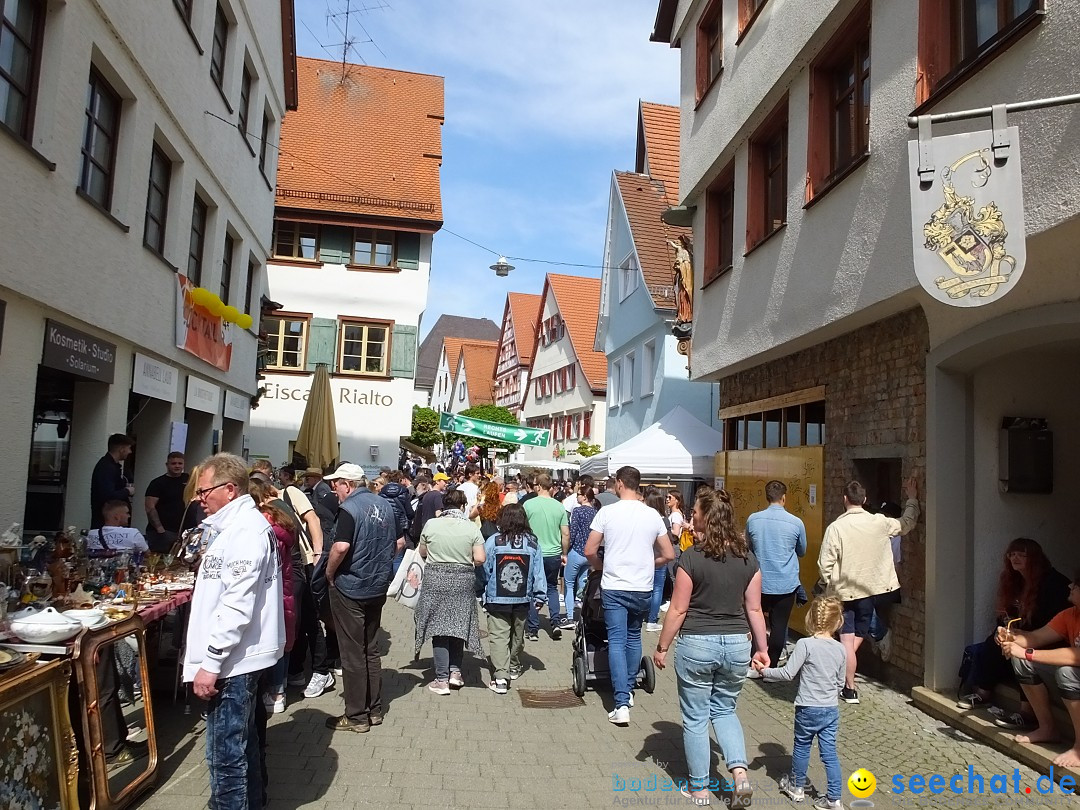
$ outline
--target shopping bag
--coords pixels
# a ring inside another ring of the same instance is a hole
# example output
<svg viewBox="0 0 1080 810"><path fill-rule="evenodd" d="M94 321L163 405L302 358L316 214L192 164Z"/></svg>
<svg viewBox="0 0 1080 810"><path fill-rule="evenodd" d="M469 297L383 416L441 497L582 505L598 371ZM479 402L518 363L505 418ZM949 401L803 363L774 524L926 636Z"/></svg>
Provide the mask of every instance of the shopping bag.
<svg viewBox="0 0 1080 810"><path fill-rule="evenodd" d="M387 596L393 596L399 603L414 609L419 599L419 594L423 579L425 562L416 549L407 549L393 581L392 580Z"/></svg>

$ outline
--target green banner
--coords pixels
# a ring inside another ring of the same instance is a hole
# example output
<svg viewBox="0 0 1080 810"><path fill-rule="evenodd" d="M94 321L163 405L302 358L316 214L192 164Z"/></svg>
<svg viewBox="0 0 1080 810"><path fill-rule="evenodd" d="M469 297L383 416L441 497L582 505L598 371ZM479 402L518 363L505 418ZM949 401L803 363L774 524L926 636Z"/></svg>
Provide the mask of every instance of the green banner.
<svg viewBox="0 0 1080 810"><path fill-rule="evenodd" d="M439 431L498 441L542 447L549 445L550 433L548 429L531 428L470 418L455 414L440 413Z"/></svg>

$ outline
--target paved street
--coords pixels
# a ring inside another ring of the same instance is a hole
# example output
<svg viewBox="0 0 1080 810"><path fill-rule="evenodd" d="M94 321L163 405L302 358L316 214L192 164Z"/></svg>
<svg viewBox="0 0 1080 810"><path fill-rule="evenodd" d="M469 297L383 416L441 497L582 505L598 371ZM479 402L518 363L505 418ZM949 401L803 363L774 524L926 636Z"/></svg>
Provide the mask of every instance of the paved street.
<svg viewBox="0 0 1080 810"><path fill-rule="evenodd" d="M327 731L323 720L339 713L343 704L338 690L308 701L292 690L286 714L273 716L269 726L270 808L345 808L368 806L504 808L548 806L595 807L690 804L676 793L644 789L630 792L631 780L685 779L677 696L672 670L661 672L655 695L638 694L630 728L620 729L605 722L611 694L589 691L582 706L569 709L524 709L514 691L502 698L487 690L487 670L466 658L466 687L449 697L437 697L424 688L430 677L430 647L412 662L412 612L392 603L386 609L385 695L388 700L386 723L366 734ZM909 705L907 697L869 682L861 684L862 705L843 706L839 749L845 776L861 766L875 774L881 787L871 798L875 807L1020 807L1073 806L1058 795L1058 804L1013 793L1014 761L953 731ZM754 806L793 806L774 786L789 764L794 686L748 682L739 701L755 787ZM204 807L209 784L203 758L203 725L196 710L189 715L159 699L158 716L163 757L159 787L139 805L142 810L184 810ZM894 774L964 773L966 786L969 764L984 777L989 792L991 774L1008 774L1009 795L897 797L888 792ZM570 684L570 633L559 643L546 638L526 646L528 672L515 685L520 689L567 689ZM810 774L813 785L824 788L824 773L814 753ZM1034 785L1035 773L1019 766L1021 790ZM628 789L614 791L620 778Z"/></svg>

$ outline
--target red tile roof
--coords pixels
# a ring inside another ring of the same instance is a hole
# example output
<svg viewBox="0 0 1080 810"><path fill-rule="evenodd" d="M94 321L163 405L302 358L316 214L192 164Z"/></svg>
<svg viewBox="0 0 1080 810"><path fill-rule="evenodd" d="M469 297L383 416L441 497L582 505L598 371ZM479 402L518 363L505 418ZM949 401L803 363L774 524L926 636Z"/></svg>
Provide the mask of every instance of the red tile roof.
<svg viewBox="0 0 1080 810"><path fill-rule="evenodd" d="M506 306L509 310L514 333L517 352L520 365L527 368L531 365L534 354L537 334L537 325L542 307L543 299L540 295L513 292L508 294Z"/></svg>
<svg viewBox="0 0 1080 810"><path fill-rule="evenodd" d="M444 90L442 77L302 57L297 59L298 109L287 114L282 124L277 180L277 206L420 221L439 227L442 221L440 177Z"/></svg>
<svg viewBox="0 0 1080 810"><path fill-rule="evenodd" d="M667 240L677 241L680 235L692 235L691 229L669 226L661 220L660 215L669 205L664 193L663 184L644 175L616 171L614 175L626 212L645 283L651 293L655 307L674 308L674 278L672 266L674 259L674 250L667 244Z"/></svg>
<svg viewBox="0 0 1080 810"><path fill-rule="evenodd" d="M486 343L467 343L462 346L462 362L467 384L470 407L495 402L493 371L498 350L497 343Z"/></svg>
<svg viewBox="0 0 1080 810"><path fill-rule="evenodd" d="M644 146L644 156L639 156L638 171L658 180L663 184L669 205L677 205L679 201L680 115L679 107L640 101L640 117Z"/></svg>
<svg viewBox="0 0 1080 810"><path fill-rule="evenodd" d="M561 315L566 324L574 351L593 392L605 392L607 385L607 360L604 353L593 350L598 319L601 279L557 274L547 274L545 286L545 295L549 286L552 291Z"/></svg>
<svg viewBox="0 0 1080 810"><path fill-rule="evenodd" d="M447 364L451 377L452 383L458 368L462 345L469 341L465 338L448 337L443 338L443 349L447 358Z"/></svg>

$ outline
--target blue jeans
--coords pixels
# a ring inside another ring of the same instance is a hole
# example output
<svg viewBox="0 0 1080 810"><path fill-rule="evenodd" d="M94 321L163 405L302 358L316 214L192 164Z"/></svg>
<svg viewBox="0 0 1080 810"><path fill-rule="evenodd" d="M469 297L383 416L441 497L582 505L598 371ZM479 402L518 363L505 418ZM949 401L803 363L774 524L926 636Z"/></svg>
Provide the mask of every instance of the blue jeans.
<svg viewBox="0 0 1080 810"><path fill-rule="evenodd" d="M581 554L571 549L568 553L564 573L565 597L565 604L566 614L569 620L573 620L575 613L575 599L583 585L589 570L588 560Z"/></svg>
<svg viewBox="0 0 1080 810"><path fill-rule="evenodd" d="M613 590L602 590L602 604L608 640L608 656L610 673L616 708L629 705L629 694L635 687L642 654L641 627L649 608L650 592L637 592Z"/></svg>
<svg viewBox="0 0 1080 810"><path fill-rule="evenodd" d="M273 667L269 668L267 690L270 695L275 696L285 693L286 681L288 669L288 665L290 653L285 652Z"/></svg>
<svg viewBox="0 0 1080 810"><path fill-rule="evenodd" d="M710 750L709 729L710 719L727 768L746 767L747 761L743 729L736 713L736 705L751 659L751 643L747 634L724 635L680 635L675 652L675 667L683 726L684 747L692 790L700 790L709 780Z"/></svg>
<svg viewBox="0 0 1080 810"><path fill-rule="evenodd" d="M660 609L667 576L667 565L657 568L654 574L654 580L648 616L649 623L656 623L659 618Z"/></svg>
<svg viewBox="0 0 1080 810"><path fill-rule="evenodd" d="M559 596L558 583L559 573L562 563L560 556L544 556L542 560L547 582L547 606L551 629L553 630L559 625ZM527 633L537 633L540 625L539 611L531 601L526 624Z"/></svg>
<svg viewBox="0 0 1080 810"><path fill-rule="evenodd" d="M820 756L826 770L827 784L827 796L830 801L840 800L842 788L841 766L837 754L836 744L839 721L839 710L837 706L823 707L795 706L794 741L792 754L791 777L792 785L796 787L802 786L805 781L813 739L817 737Z"/></svg>
<svg viewBox="0 0 1080 810"><path fill-rule="evenodd" d="M256 704L259 700L258 687L261 672L254 672L218 680L216 686L219 692L209 701L206 724L206 756L210 774L210 810L259 810L262 806L262 784L259 762L259 743L255 722Z"/></svg>

